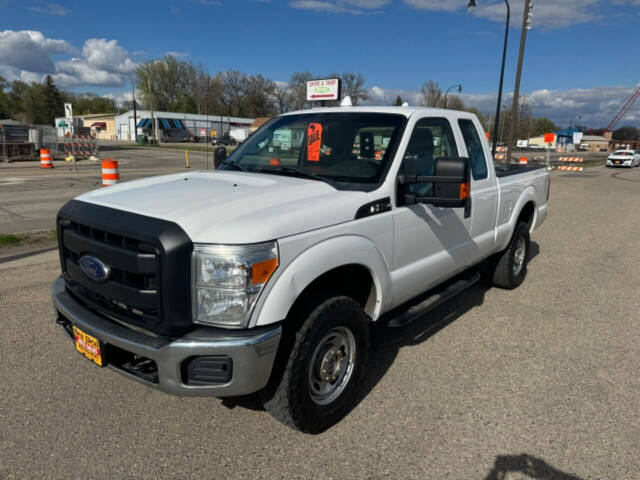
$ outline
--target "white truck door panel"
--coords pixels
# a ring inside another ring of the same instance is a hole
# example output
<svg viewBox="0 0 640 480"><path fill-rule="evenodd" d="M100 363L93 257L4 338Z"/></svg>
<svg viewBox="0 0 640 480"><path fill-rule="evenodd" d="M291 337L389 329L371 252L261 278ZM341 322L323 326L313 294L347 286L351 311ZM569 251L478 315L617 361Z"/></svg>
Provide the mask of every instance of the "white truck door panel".
<svg viewBox="0 0 640 480"><path fill-rule="evenodd" d="M403 197L401 189L396 200L401 206L394 210L394 252L392 278L394 306L400 304L432 287L465 268L479 254L471 236L472 218L464 218L464 208L444 208L421 204L403 206ZM459 156L458 142L450 121L444 117L422 117L415 124L408 144L404 153L400 172L433 175L435 158ZM432 188L433 184L420 184L397 188L406 188L410 193L428 195Z"/></svg>
<svg viewBox="0 0 640 480"><path fill-rule="evenodd" d="M471 218L464 219L464 209L441 208L430 205L418 204L397 209L394 218L395 244L394 255L394 268L392 278L394 306L400 304L436 285L471 262L475 248L470 234Z"/></svg>

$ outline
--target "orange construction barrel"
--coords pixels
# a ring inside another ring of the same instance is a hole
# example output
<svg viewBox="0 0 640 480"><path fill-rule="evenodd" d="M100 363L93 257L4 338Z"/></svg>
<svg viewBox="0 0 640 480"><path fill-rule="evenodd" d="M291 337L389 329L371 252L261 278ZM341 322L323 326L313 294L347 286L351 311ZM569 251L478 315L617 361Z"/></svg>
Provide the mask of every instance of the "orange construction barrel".
<svg viewBox="0 0 640 480"><path fill-rule="evenodd" d="M528 158L526 157L521 157L519 160L519 164L522 165L527 165L528 163Z"/></svg>
<svg viewBox="0 0 640 480"><path fill-rule="evenodd" d="M48 169L53 168L53 165L51 153L50 149L46 148L42 148L40 151L41 167L43 169Z"/></svg>
<svg viewBox="0 0 640 480"><path fill-rule="evenodd" d="M116 184L120 179L118 166L118 162L110 158L106 158L108 159L103 160L101 165L102 167L102 181L103 187L105 187Z"/></svg>

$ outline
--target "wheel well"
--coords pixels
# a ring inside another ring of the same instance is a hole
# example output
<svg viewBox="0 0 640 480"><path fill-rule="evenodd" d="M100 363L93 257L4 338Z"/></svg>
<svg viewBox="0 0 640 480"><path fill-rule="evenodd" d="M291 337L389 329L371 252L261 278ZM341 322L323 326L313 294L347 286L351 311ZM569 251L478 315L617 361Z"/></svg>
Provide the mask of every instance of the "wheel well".
<svg viewBox="0 0 640 480"><path fill-rule="evenodd" d="M529 201L523 208L519 216L516 224L520 222L526 223L530 231L532 227L535 215L535 206L533 202Z"/></svg>
<svg viewBox="0 0 640 480"><path fill-rule="evenodd" d="M328 292L335 293L347 296L358 302L363 308L367 315L371 316L376 305L376 298L375 287L371 273L368 268L357 264L351 264L335 268L323 274L308 285L298 297L291 308L290 311L303 304L308 300L321 294Z"/></svg>

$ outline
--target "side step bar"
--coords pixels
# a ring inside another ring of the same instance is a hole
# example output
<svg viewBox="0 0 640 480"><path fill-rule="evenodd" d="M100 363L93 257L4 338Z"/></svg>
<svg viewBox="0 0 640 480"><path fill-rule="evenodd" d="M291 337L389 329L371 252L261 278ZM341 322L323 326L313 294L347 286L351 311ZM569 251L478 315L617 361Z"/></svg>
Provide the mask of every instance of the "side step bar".
<svg viewBox="0 0 640 480"><path fill-rule="evenodd" d="M466 274L442 285L427 293L429 296L417 304L411 305L392 316L387 325L390 327L402 327L409 324L448 300L470 287L479 281L481 277L479 272L476 271Z"/></svg>

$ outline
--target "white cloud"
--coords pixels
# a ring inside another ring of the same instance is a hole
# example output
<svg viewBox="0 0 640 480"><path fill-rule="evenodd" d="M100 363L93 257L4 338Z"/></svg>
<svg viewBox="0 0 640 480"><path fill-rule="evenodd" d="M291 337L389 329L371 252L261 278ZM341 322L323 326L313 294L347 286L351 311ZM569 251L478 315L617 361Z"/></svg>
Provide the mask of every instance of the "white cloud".
<svg viewBox="0 0 640 480"><path fill-rule="evenodd" d="M390 3L390 0L292 0L289 4L292 8L304 10L310 10L329 13L339 13L360 14L375 11Z"/></svg>
<svg viewBox="0 0 640 480"><path fill-rule="evenodd" d="M593 22L605 18L614 12L610 5L619 5L640 6L640 0L580 0L534 0L533 25L542 28L559 28L574 24ZM404 0L405 4L415 9L452 12L465 10L468 4L468 0ZM494 21L504 22L506 10L503 0L486 0L477 2L477 7L474 15ZM511 2L511 22L513 26L520 26L525 2Z"/></svg>
<svg viewBox="0 0 640 480"><path fill-rule="evenodd" d="M606 127L627 100L638 86L619 86L617 87L598 87L587 89L559 90L555 91L546 89L536 90L525 95L535 117L548 117L557 124L567 126L571 120L580 115L581 119L576 122L593 128ZM399 95L412 106L419 106L421 101L421 95L419 91L392 89L385 89L375 86L370 89L371 99L366 103L373 104L392 104ZM462 98L468 106L473 106L485 114L495 114L497 94L461 94ZM636 124L640 123L640 102L639 100L621 122ZM513 97L513 93L508 93L503 96L503 103L510 103Z"/></svg>
<svg viewBox="0 0 640 480"><path fill-rule="evenodd" d="M114 100L118 106L122 106L126 102L131 102L133 98L132 94L133 93L129 90L123 92L117 93L110 93L103 95L104 98L108 98ZM136 100L136 104L139 102Z"/></svg>
<svg viewBox="0 0 640 480"><path fill-rule="evenodd" d="M88 64L94 68L112 72L129 73L136 67L135 63L130 59L127 51L119 45L116 40L96 39L88 39L83 46L82 54Z"/></svg>
<svg viewBox="0 0 640 480"><path fill-rule="evenodd" d="M118 72L108 71L97 68L91 65L83 58L72 58L71 60L56 62L56 68L57 72L53 75L54 80L60 85L66 87L85 85L118 86L123 83L123 76Z"/></svg>
<svg viewBox="0 0 640 480"><path fill-rule="evenodd" d="M51 74L56 82L63 87L72 87L86 85L109 86L119 86L123 84L125 77L135 69L136 63L130 58L129 53L114 40L100 39L89 39L85 41L80 55L62 60L54 60L53 55L63 55L78 54L76 49L64 40L46 38L40 31L15 31L7 30L0 32L0 69L2 76L9 80L20 80L28 82L41 81L45 74Z"/></svg>
<svg viewBox="0 0 640 480"><path fill-rule="evenodd" d="M27 9L33 12L52 15L57 16L65 16L71 11L57 3L39 1L37 4L28 6Z"/></svg>
<svg viewBox="0 0 640 480"><path fill-rule="evenodd" d="M73 47L66 41L46 38L41 32L28 30L18 31L6 30L0 32L0 64L17 69L40 73L52 73L55 69L51 56L57 54L68 54L74 51Z"/></svg>

